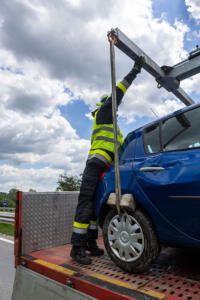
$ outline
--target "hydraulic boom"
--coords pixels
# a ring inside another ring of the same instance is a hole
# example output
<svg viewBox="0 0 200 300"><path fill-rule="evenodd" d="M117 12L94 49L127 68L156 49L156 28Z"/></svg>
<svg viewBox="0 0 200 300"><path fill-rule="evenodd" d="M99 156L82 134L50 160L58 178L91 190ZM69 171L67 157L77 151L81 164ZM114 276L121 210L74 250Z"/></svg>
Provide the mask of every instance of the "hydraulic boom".
<svg viewBox="0 0 200 300"><path fill-rule="evenodd" d="M163 66L161 67L154 61L142 50L123 33L119 28L111 29L111 31L107 34L113 37L114 43L116 47L117 47L132 59L135 60L138 56L142 56L145 58L145 62L143 68L154 77L158 84L158 88L164 87L167 91L171 92L178 98L186 105L188 106L195 103L191 97L180 87L180 81L200 73L200 50L197 45L196 50L192 51L187 59L173 66Z"/></svg>

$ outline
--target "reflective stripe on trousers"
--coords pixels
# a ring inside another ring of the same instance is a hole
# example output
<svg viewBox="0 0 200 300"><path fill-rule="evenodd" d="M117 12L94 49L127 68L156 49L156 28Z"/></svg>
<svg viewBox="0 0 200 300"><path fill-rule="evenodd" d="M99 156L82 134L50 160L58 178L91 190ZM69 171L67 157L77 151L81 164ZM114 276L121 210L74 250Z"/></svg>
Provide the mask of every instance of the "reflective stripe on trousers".
<svg viewBox="0 0 200 300"><path fill-rule="evenodd" d="M73 232L81 234L86 234L89 226L89 224L81 223L74 221L73 226Z"/></svg>
<svg viewBox="0 0 200 300"><path fill-rule="evenodd" d="M87 229L80 228L74 227L73 228L73 232L76 233L83 234L87 234Z"/></svg>
<svg viewBox="0 0 200 300"><path fill-rule="evenodd" d="M90 221L90 223L88 229L93 230L98 230L98 221L97 220L95 221Z"/></svg>

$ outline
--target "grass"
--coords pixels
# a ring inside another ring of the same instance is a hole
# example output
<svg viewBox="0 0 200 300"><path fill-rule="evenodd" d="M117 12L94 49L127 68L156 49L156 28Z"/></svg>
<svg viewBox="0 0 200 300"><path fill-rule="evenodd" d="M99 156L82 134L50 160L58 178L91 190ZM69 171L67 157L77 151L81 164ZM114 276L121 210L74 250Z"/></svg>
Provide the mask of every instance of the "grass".
<svg viewBox="0 0 200 300"><path fill-rule="evenodd" d="M2 233L8 235L14 236L14 225L10 224L0 224L0 233Z"/></svg>

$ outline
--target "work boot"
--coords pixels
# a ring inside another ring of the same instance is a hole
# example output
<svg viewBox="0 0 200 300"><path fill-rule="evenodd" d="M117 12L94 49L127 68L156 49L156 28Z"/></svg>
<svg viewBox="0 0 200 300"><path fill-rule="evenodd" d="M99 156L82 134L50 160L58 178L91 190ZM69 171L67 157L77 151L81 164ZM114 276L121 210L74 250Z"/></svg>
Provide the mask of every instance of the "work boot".
<svg viewBox="0 0 200 300"><path fill-rule="evenodd" d="M92 261L88 256L86 253L85 248L86 247L79 246L75 246L73 245L71 250L70 255L77 263L81 264L88 265L92 263Z"/></svg>
<svg viewBox="0 0 200 300"><path fill-rule="evenodd" d="M96 240L88 240L87 244L86 249L87 250L89 251L91 255L96 256L100 256L104 254L104 250L98 247L97 242L96 244Z"/></svg>

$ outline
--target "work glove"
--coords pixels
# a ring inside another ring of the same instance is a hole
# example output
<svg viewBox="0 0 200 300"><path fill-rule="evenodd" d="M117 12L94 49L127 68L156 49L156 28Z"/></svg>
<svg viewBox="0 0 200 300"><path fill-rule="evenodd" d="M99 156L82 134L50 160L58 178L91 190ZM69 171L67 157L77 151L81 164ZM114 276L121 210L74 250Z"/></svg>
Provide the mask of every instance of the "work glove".
<svg viewBox="0 0 200 300"><path fill-rule="evenodd" d="M136 58L135 63L133 69L134 70L138 73L142 72L141 71L142 66L143 67L145 60L146 59L142 56L140 56Z"/></svg>

